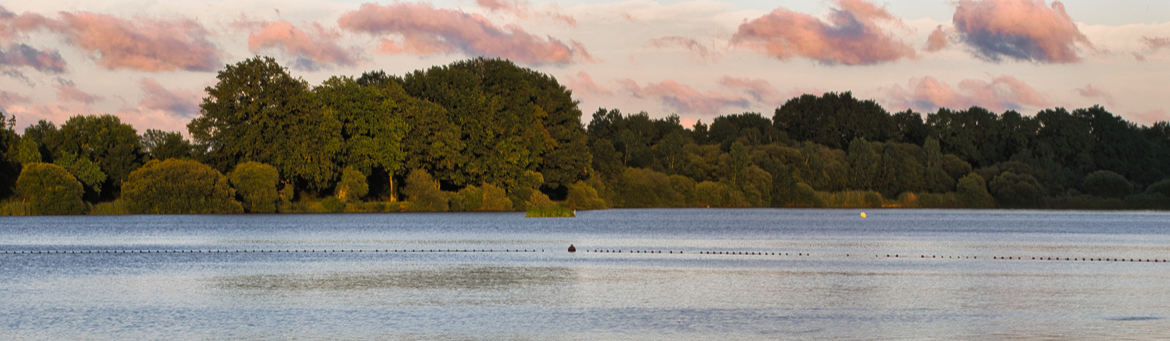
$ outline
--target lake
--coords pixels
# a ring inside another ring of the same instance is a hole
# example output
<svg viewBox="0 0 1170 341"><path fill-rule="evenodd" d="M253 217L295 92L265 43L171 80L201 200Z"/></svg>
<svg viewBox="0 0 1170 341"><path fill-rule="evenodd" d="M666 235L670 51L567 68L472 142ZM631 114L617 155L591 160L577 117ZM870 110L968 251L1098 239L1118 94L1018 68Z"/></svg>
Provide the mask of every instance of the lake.
<svg viewBox="0 0 1170 341"><path fill-rule="evenodd" d="M867 219L857 210L694 210L612 210L581 212L573 219L524 218L522 213L176 216L9 217L0 219L0 334L7 339L596 339L931 339L1170 338L1170 213L965 210L866 210Z"/></svg>

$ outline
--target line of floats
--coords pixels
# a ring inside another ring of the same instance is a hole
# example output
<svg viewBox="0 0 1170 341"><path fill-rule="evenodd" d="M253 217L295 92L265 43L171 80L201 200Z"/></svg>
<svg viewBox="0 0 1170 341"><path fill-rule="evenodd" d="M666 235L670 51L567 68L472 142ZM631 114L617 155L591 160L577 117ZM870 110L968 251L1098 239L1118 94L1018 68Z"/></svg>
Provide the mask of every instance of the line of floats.
<svg viewBox="0 0 1170 341"><path fill-rule="evenodd" d="M513 249L421 249L220 249L172 250L120 250L116 249L102 250L0 250L0 255L17 255L120 254L332 254L341 253L350 254L367 253L371 254L390 253L545 253L547 249L524 248ZM1169 258L1099 257L1014 256L949 256L918 254L874 254L873 258L895 260L981 260L1002 261L1091 262L1170 263ZM805 252L743 251L703 251L600 249L583 249L581 253L604 254L638 254L744 256L799 257L812 257L812 253ZM869 255L845 254L846 258L863 258ZM577 252L576 247L569 252Z"/></svg>

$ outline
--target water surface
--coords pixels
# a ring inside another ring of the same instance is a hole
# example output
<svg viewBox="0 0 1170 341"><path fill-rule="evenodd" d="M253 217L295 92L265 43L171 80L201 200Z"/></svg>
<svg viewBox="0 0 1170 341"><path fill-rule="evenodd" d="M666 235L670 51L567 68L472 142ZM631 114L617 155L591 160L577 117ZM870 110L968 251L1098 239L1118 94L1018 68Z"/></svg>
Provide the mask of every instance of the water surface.
<svg viewBox="0 0 1170 341"><path fill-rule="evenodd" d="M17 339L708 339L712 338L755 339L852 338L856 339L1155 338L1170 336L1170 262L1170 215L1161 213L1005 211L871 210L863 220L856 210L617 210L582 212L574 219L528 219L517 213L457 214L44 217L0 218L0 334ZM570 255L565 249L571 242L579 251Z"/></svg>

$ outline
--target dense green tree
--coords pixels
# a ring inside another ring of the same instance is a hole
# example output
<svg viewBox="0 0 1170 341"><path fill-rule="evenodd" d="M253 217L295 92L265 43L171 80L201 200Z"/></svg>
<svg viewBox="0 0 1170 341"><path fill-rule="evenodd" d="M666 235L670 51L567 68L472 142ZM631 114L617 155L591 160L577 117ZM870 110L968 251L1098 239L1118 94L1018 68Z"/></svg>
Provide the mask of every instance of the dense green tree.
<svg viewBox="0 0 1170 341"><path fill-rule="evenodd" d="M147 129L141 137L141 142L145 152L151 160L164 160L172 158L192 158L193 147L190 142L184 139L180 133L176 132L170 132L154 129Z"/></svg>
<svg viewBox="0 0 1170 341"><path fill-rule="evenodd" d="M726 151L733 142L740 141L745 144L752 145L770 144L781 140L771 120L757 113L748 113L719 116L714 119L708 129L707 136L708 142L718 144Z"/></svg>
<svg viewBox="0 0 1170 341"><path fill-rule="evenodd" d="M851 178L850 187L855 189L864 190L873 189L878 179L878 170L880 163L880 159L874 151L873 146L863 138L859 137L849 143L847 158L851 169Z"/></svg>
<svg viewBox="0 0 1170 341"><path fill-rule="evenodd" d="M1125 177L1118 173L1106 170L1100 170L1087 174L1083 181L1083 188L1087 194L1101 197L1112 198L1122 198L1131 193L1132 189L1132 185Z"/></svg>
<svg viewBox="0 0 1170 341"><path fill-rule="evenodd" d="M528 207L526 203L532 198L534 192L539 192L539 188L544 182L542 173L528 170L522 173L519 177L513 180L511 186L507 188L508 195L513 204L512 206L521 210L526 210Z"/></svg>
<svg viewBox="0 0 1170 341"><path fill-rule="evenodd" d="M456 212L467 212L479 210L483 205L483 191L480 187L473 185L469 185L458 191L451 199L449 203L450 210Z"/></svg>
<svg viewBox="0 0 1170 341"><path fill-rule="evenodd" d="M485 211L509 211L513 209L512 202L507 196L505 190L498 186L491 184L484 184L482 187L483 198L482 199L482 205L480 206L480 210Z"/></svg>
<svg viewBox="0 0 1170 341"><path fill-rule="evenodd" d="M596 189L584 181L580 181L569 186L566 202L569 208L573 209L590 210L604 209L609 207L601 197Z"/></svg>
<svg viewBox="0 0 1170 341"><path fill-rule="evenodd" d="M956 186L956 195L961 207L970 208L991 208L995 206L995 200L988 191L987 186L983 178L975 173L970 173L959 180Z"/></svg>
<svg viewBox="0 0 1170 341"><path fill-rule="evenodd" d="M368 194L368 185L366 176L352 166L349 166L342 170L341 178L336 187L336 197L343 202L350 202L357 201Z"/></svg>
<svg viewBox="0 0 1170 341"><path fill-rule="evenodd" d="M21 170L21 145L22 140L15 130L15 117L7 115L0 109L0 198L7 197L12 194L12 189Z"/></svg>
<svg viewBox="0 0 1170 341"><path fill-rule="evenodd" d="M43 162L44 158L40 150L39 149L40 147L36 141L30 138L21 138L16 148L17 148L11 161L14 161L20 164L24 164L38 162Z"/></svg>
<svg viewBox="0 0 1170 341"><path fill-rule="evenodd" d="M836 149L844 148L855 138L860 137L873 141L885 141L895 136L899 130L894 121L882 107L872 100L862 101L854 98L850 92L838 93L829 92L819 97L807 94L790 100L776 110L773 119L774 126L778 131L785 132L788 137L798 141L810 141Z"/></svg>
<svg viewBox="0 0 1170 341"><path fill-rule="evenodd" d="M83 213L86 207L82 199L83 190L82 186L69 172L59 165L33 162L25 164L16 182L16 192L29 207L32 214L43 215L70 215Z"/></svg>
<svg viewBox="0 0 1170 341"><path fill-rule="evenodd" d="M719 182L705 181L697 184L695 188L697 200L697 204L701 207L717 207L722 208L749 207L751 204L744 198L743 194L732 186Z"/></svg>
<svg viewBox="0 0 1170 341"><path fill-rule="evenodd" d="M278 189L280 179L278 170L274 166L252 161L239 164L227 175L231 185L235 188L245 211L251 213L273 213L277 212L277 206L281 199Z"/></svg>
<svg viewBox="0 0 1170 341"><path fill-rule="evenodd" d="M79 159L84 158L96 163L107 176L101 187L100 199L112 200L117 197L121 186L131 171L141 166L145 157L137 131L128 124L122 123L118 117L113 115L103 115L97 116L88 115L84 116L73 116L62 125L59 132L60 143L58 148L52 152L54 161L66 154L73 154Z"/></svg>
<svg viewBox="0 0 1170 341"><path fill-rule="evenodd" d="M92 195L96 200L96 195L101 192L101 186L105 183L107 176L98 165L87 158L80 158L75 154L68 152L64 152L61 156L56 159L54 163L64 168L83 184L87 194Z"/></svg>
<svg viewBox="0 0 1170 341"><path fill-rule="evenodd" d="M410 101L399 102L394 98L403 99L407 96L398 84L390 83L378 86L363 86L350 77L340 77L334 76L325 81L313 90L326 108L341 123L341 136L343 140L343 147L338 156L340 167L354 167L363 174L372 174L378 171L389 176L385 179L389 192L393 193L393 175L403 172L406 153L401 143L408 130L406 119Z"/></svg>
<svg viewBox="0 0 1170 341"><path fill-rule="evenodd" d="M989 191L1000 205L1004 207L1020 208L1037 207L1041 206L1044 193L1040 184L1035 178L1027 174L1017 174L1010 171L1005 171L992 179L987 185Z"/></svg>
<svg viewBox="0 0 1170 341"><path fill-rule="evenodd" d="M1148 186L1145 192L1149 194L1160 194L1166 197L1166 198L1170 198L1170 179L1163 179Z"/></svg>
<svg viewBox="0 0 1170 341"><path fill-rule="evenodd" d="M428 173L425 170L417 169L410 172L405 180L403 188L403 194L410 203L409 208L414 211L442 212L449 210L449 204L448 199L441 191L438 187L437 181Z"/></svg>
<svg viewBox="0 0 1170 341"><path fill-rule="evenodd" d="M743 196L750 206L755 207L766 207L770 205L772 201L772 175L758 166L752 165L740 171L740 174L734 184L736 188Z"/></svg>
<svg viewBox="0 0 1170 341"><path fill-rule="evenodd" d="M209 166L192 160L171 159L163 161L155 160L130 173L125 183L122 194L128 210L136 214L230 214L243 212L242 204L235 200L235 190L232 189L226 176Z"/></svg>
<svg viewBox="0 0 1170 341"><path fill-rule="evenodd" d="M326 114L318 98L309 89L308 83L291 75L271 57L254 57L229 66L217 74L218 83L214 86L206 88L208 94L200 106L200 114L187 125L195 142L207 148L205 161L224 172L243 160L250 160L270 164L277 168L282 176L295 182L298 188L319 192L331 187L337 176L338 168L333 161L342 148L339 122L334 116Z"/></svg>
<svg viewBox="0 0 1170 341"><path fill-rule="evenodd" d="M614 206L626 208L672 207L684 205L686 199L682 194L675 191L669 175L648 169L636 168L626 168L614 187L616 201Z"/></svg>

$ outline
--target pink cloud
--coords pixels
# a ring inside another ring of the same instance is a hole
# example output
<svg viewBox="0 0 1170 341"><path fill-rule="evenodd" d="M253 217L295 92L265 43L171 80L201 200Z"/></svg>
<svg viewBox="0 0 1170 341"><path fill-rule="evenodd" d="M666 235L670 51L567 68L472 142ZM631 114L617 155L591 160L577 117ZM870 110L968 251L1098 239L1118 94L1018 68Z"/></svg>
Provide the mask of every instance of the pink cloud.
<svg viewBox="0 0 1170 341"><path fill-rule="evenodd" d="M1077 54L1077 45L1092 46L1066 12L1062 3L1054 1L1050 7L1045 5L1043 0L959 0L953 19L954 25L963 41L974 49L979 57L992 61L999 61L1004 57L1018 60L1061 63L1077 62L1081 59Z"/></svg>
<svg viewBox="0 0 1170 341"><path fill-rule="evenodd" d="M603 95L607 96L614 95L612 91L596 83L590 75L584 71L580 71L575 76L565 77L565 85L579 94L598 95Z"/></svg>
<svg viewBox="0 0 1170 341"><path fill-rule="evenodd" d="M930 52L935 52L940 50L946 48L948 44L947 35L943 30L940 24L929 36L927 42L926 50Z"/></svg>
<svg viewBox="0 0 1170 341"><path fill-rule="evenodd" d="M196 91L168 90L152 78L143 78L140 82L140 86L143 92L143 97L139 104L140 107L151 110L157 110L177 114L184 117L191 117L199 110L198 106L201 102L202 92Z"/></svg>
<svg viewBox="0 0 1170 341"><path fill-rule="evenodd" d="M87 104L91 104L96 101L103 99L103 97L91 94L81 90L75 86L75 84L69 81L59 80L56 86L57 92L57 99L68 102L77 102Z"/></svg>
<svg viewBox="0 0 1170 341"><path fill-rule="evenodd" d="M145 18L124 19L109 15L86 12L67 12L61 11L58 19L46 18L40 15L27 13L17 16L10 13L0 19L0 38L12 38L33 30L44 29L62 35L69 44L93 54L100 65L108 69L130 69L144 71L164 71L181 70L210 71L220 67L219 51L208 39L209 32L195 21L187 19L169 20L157 20Z"/></svg>
<svg viewBox="0 0 1170 341"><path fill-rule="evenodd" d="M383 38L380 51L384 53L401 53L426 54L460 52L471 55L481 55L505 58L528 64L566 64L588 57L588 52L579 44L568 45L554 38L540 38L528 33L517 26L498 27L482 16L455 10L437 9L428 4L397 3L383 6L366 2L357 10L342 15L337 21L343 29L377 35L393 34L402 36L402 43Z"/></svg>
<svg viewBox="0 0 1170 341"><path fill-rule="evenodd" d="M1110 93L1095 87L1091 84L1087 84L1084 88L1077 88L1076 91L1080 96L1090 98L1099 98L1105 100L1105 102L1111 106L1114 104L1113 97Z"/></svg>
<svg viewBox="0 0 1170 341"><path fill-rule="evenodd" d="M767 54L781 60L801 56L819 61L826 64L843 64L850 65L871 64L915 57L913 48L895 38L879 26L879 22L901 24L900 20L892 16L885 10L863 0L837 0L838 9L833 9L827 22L808 15L780 8L766 15L741 24L732 38L732 43L761 50Z"/></svg>
<svg viewBox="0 0 1170 341"><path fill-rule="evenodd" d="M720 80L720 84L730 88L741 89L747 92L747 94L753 98L758 102L774 102L778 101L779 93L770 83L763 79L742 78L725 76Z"/></svg>
<svg viewBox="0 0 1170 341"><path fill-rule="evenodd" d="M8 92L0 89L0 108L10 105L23 104L29 103L30 99L17 93Z"/></svg>
<svg viewBox="0 0 1170 341"><path fill-rule="evenodd" d="M279 49L289 55L295 56L297 60L293 65L301 69L315 70L318 65L352 65L356 64L356 59L336 43L340 35L335 31L328 30L317 24L313 24L310 29L311 33L301 29L284 20L280 20L264 24L258 30L251 33L248 38L249 50L254 53L264 49Z"/></svg>
<svg viewBox="0 0 1170 341"><path fill-rule="evenodd" d="M1003 75L987 81L972 79L965 79L959 82L956 88L929 76L918 79L911 79L906 86L896 85L886 91L892 107L899 108L912 108L919 111L930 112L940 108L963 109L973 106L980 106L994 111L1017 110L1027 107L1042 107L1048 105L1048 101L1029 85L1011 76Z"/></svg>
<svg viewBox="0 0 1170 341"><path fill-rule="evenodd" d="M661 101L670 107L682 113L712 115L719 114L727 107L733 107L746 108L751 102L745 97L709 91L701 92L691 87L672 80L667 80L657 83L652 83L640 87L635 81L628 79L618 80L634 97L656 99Z"/></svg>
<svg viewBox="0 0 1170 341"><path fill-rule="evenodd" d="M49 51L43 51L24 44L16 44L5 49L0 47L0 70L6 73L11 72L20 73L16 69L20 67L30 67L41 72L52 73L61 73L65 71L66 64L58 52L53 50Z"/></svg>
<svg viewBox="0 0 1170 341"><path fill-rule="evenodd" d="M527 1L515 0L508 1L504 0L476 0L477 5L481 7L493 12L508 12L520 18L525 18L533 14L530 5ZM563 22L573 27L577 25L575 18L555 11L545 11L534 14L538 16Z"/></svg>
<svg viewBox="0 0 1170 341"><path fill-rule="evenodd" d="M678 36L666 36L652 39L648 43L649 46L662 49L676 47L681 47L696 53L703 61L708 62L718 57L716 53L712 52L700 43L694 39Z"/></svg>
<svg viewBox="0 0 1170 341"><path fill-rule="evenodd" d="M1152 51L1156 51L1160 49L1170 47L1170 37L1153 37L1143 36L1142 39L1143 43Z"/></svg>

